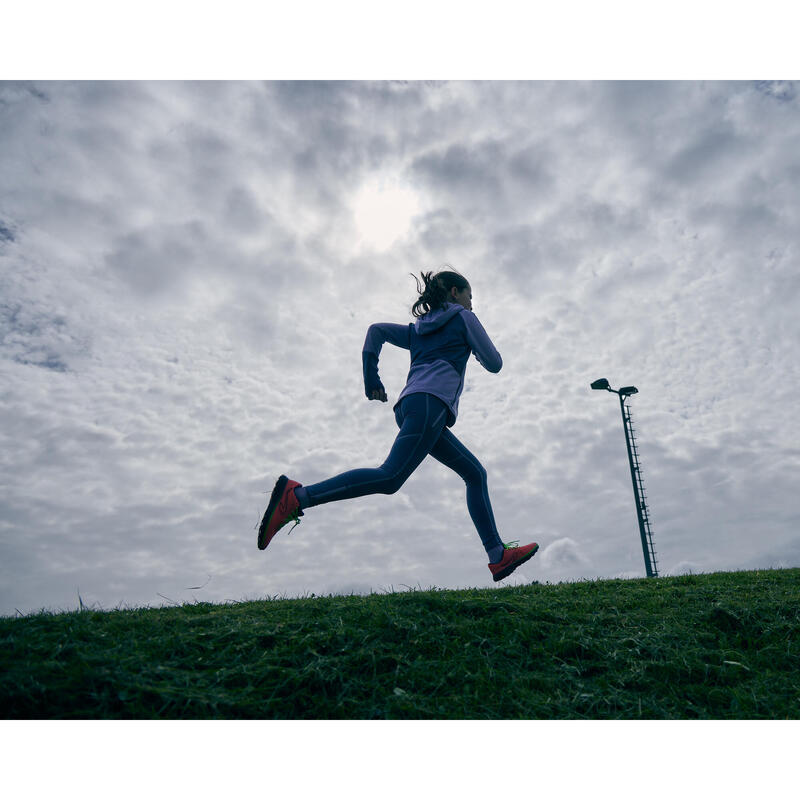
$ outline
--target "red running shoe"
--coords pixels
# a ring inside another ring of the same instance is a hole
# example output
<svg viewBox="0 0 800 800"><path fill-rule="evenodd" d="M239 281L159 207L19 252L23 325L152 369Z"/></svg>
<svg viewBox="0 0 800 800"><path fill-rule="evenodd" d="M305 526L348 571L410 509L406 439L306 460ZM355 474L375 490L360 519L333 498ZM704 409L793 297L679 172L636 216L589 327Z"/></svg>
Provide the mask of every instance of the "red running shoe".
<svg viewBox="0 0 800 800"><path fill-rule="evenodd" d="M504 545L505 550L501 561L495 564L490 563L488 566L493 575L493 580L496 582L508 577L514 570L535 555L539 548L538 543L532 543L521 547ZM514 542L510 545L515 545L519 542Z"/></svg>
<svg viewBox="0 0 800 800"><path fill-rule="evenodd" d="M299 522L299 517L304 516L293 490L302 484L288 479L285 475L281 475L275 485L267 508L260 524L258 538L258 548L262 550L266 548L278 530L290 521L294 521L296 526Z"/></svg>

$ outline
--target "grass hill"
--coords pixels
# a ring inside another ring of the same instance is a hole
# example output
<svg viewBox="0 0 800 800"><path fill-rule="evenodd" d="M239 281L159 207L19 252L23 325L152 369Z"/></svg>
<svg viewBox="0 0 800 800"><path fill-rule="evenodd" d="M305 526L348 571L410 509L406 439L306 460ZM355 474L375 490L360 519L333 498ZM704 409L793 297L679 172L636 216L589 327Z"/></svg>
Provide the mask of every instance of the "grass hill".
<svg viewBox="0 0 800 800"><path fill-rule="evenodd" d="M168 608L40 614L0 620L0 717L41 718L484 719L800 719L800 569L695 575L642 580L610 580L451 591L434 590L397 593L270 600L220 605L198 603Z"/></svg>

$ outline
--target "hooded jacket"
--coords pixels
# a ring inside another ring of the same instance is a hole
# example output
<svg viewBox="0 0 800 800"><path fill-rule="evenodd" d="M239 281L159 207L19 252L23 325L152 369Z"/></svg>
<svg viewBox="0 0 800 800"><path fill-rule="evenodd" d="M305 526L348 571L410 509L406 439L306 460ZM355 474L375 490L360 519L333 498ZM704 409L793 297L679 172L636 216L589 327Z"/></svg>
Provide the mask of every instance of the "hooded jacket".
<svg viewBox="0 0 800 800"><path fill-rule="evenodd" d="M498 373L502 366L502 358L474 313L457 304L447 302L444 307L432 310L411 324L376 323L369 327L363 348L362 357L366 397L370 398L374 389L384 390L378 374L378 360L382 346L386 341L410 351L411 364L405 387L398 398L395 408L405 396L417 392L432 394L443 401L449 409L447 426L452 427L457 419L459 398L463 389L465 371L470 354L474 353L479 363L490 372Z"/></svg>

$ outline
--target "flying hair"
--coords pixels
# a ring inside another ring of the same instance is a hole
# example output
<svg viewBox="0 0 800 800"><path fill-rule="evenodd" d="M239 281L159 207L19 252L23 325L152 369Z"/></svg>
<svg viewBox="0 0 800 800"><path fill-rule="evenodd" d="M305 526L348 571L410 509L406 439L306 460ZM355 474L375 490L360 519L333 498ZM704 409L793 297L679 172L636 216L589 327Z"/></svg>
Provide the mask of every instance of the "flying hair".
<svg viewBox="0 0 800 800"><path fill-rule="evenodd" d="M469 282L460 274L452 270L444 270L435 274L431 271L419 273L422 281L415 275L410 273L415 280L419 297L414 303L411 310L413 316L419 318L432 311L444 306L451 288L455 287L460 291L469 287Z"/></svg>

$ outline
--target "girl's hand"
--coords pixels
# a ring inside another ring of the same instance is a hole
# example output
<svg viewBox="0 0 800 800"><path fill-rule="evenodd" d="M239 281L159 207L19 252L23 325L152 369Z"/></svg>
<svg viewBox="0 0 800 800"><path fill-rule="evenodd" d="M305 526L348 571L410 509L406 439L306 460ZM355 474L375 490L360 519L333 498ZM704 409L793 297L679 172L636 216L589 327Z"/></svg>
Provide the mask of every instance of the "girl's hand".
<svg viewBox="0 0 800 800"><path fill-rule="evenodd" d="M384 389L374 389L371 394L370 400L379 400L382 402L387 402L388 398L386 393Z"/></svg>

